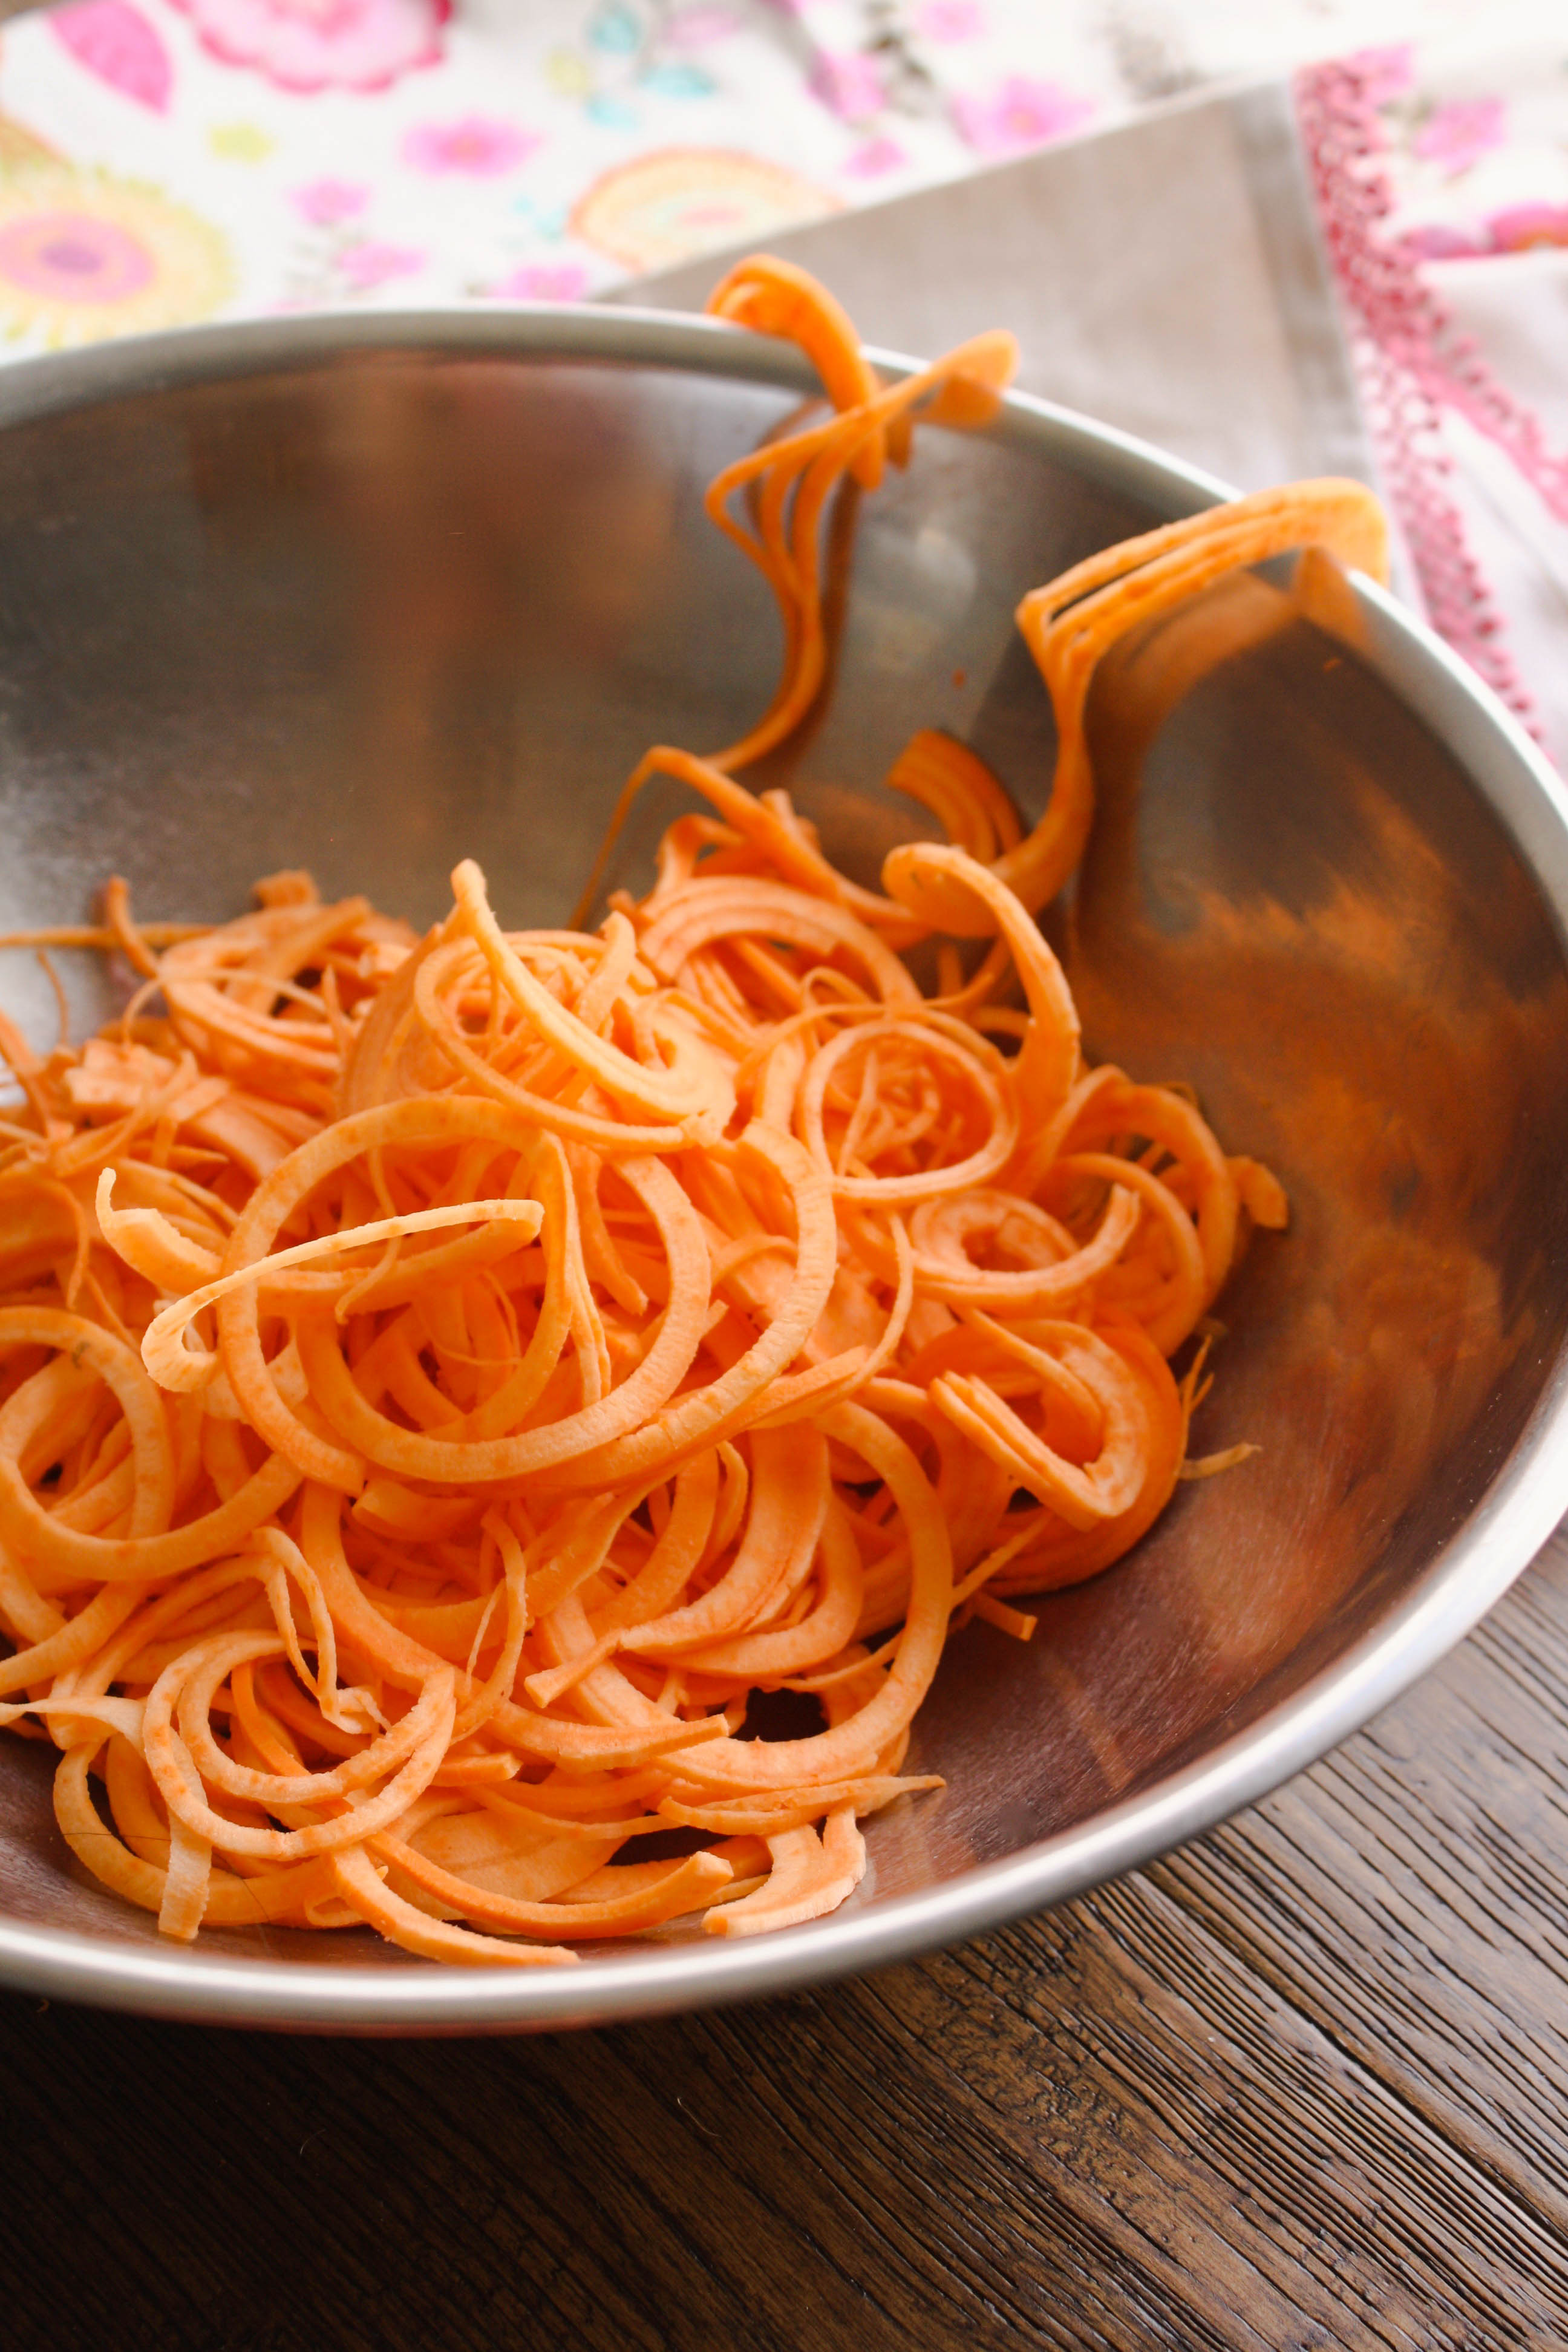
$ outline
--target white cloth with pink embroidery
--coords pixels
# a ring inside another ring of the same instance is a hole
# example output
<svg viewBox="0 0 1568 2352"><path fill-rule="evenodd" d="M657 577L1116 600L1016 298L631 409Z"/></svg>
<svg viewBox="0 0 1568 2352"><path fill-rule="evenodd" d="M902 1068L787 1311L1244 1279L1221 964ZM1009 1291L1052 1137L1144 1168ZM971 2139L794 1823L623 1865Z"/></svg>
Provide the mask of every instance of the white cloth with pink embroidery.
<svg viewBox="0 0 1568 2352"><path fill-rule="evenodd" d="M1238 76L1293 74L1378 450L1432 618L1504 692L1533 704L1542 736L1568 765L1568 468L1550 453L1568 417L1568 51L1531 0L67 0L7 26L0 41L0 336L14 355L218 315L315 307L591 297L712 249L765 241L1058 142L1076 148L1075 203L1121 205L1130 233L1062 285L1064 369L1041 387L1095 406L1094 342L1155 402L1142 428L1201 454L1203 406L1236 408L1235 339L1192 342L1183 390L1192 430L1162 432L1157 399L1182 309L1215 301L1215 265L1253 247L1189 204L1190 249L1161 244L1161 285L1142 268L1136 201L1158 205L1130 135L1096 140L1153 105L1152 140L1173 96ZM1254 446L1348 446L1338 407L1346 381L1318 322L1276 384L1258 338ZM1259 266L1292 268L1290 233L1263 221ZM1482 376L1434 306L1437 297L1482 345ZM1302 327L1278 288L1286 339Z"/></svg>
<svg viewBox="0 0 1568 2352"><path fill-rule="evenodd" d="M329 302L592 294L633 273L965 173L1226 75L1282 71L1314 53L1443 34L1482 10L1475 0L67 0L9 26L0 54L0 110L11 126L3 160L58 163L103 179L77 190L81 206L121 236L86 239L73 263L8 268L0 245L0 321L26 348L205 311ZM1442 174L1503 136L1501 100L1489 96L1417 125L1415 146ZM1531 99L1546 140L1564 135L1564 93Z"/></svg>

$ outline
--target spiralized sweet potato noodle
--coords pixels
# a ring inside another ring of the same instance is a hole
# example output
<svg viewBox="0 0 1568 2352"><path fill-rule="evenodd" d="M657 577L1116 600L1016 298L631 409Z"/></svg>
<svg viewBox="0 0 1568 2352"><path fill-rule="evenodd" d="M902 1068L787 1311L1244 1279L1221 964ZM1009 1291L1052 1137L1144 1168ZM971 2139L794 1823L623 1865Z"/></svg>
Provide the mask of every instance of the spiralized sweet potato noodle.
<svg viewBox="0 0 1568 2352"><path fill-rule="evenodd" d="M324 906L305 875L269 877L256 912L217 928L142 923L113 880L101 921L0 941L114 952L138 977L129 1011L95 1040L44 1056L0 1024L18 1096L0 1133L0 1720L57 1746L56 1819L82 1865L181 1940L206 1927L372 1927L416 1954L464 1966L570 1965L580 1943L670 1928L745 1936L822 1916L863 1881L865 1817L941 1784L903 1768L914 1722L955 1621L1029 1637L1037 1620L1005 1599L1092 1576L1139 1540L1176 1487L1208 1344L1174 1374L1252 1223L1284 1224L1285 1195L1257 1160L1228 1159L1186 1094L1085 1066L1068 982L1032 917L1080 854L1093 801L1081 718L1094 662L1117 636L1237 564L1312 544L1375 567L1382 524L1354 485L1310 484L1247 499L1090 558L1020 608L1058 719L1058 766L1045 819L1030 832L973 751L931 730L914 737L888 778L946 837L894 850L876 891L839 875L784 792L751 793L734 774L792 732L829 673L822 542L830 501L910 459L913 422L984 423L1012 368L1010 338L981 336L900 386L879 383L833 298L794 267L757 256L728 275L713 308L743 327L794 337L818 367L828 407L720 477L710 509L777 593L785 650L779 691L757 728L715 760L658 746L622 795L663 773L705 803L668 828L647 893L617 892L594 929L507 931L471 859L456 869L450 915L422 940L354 898ZM810 1694L821 1726L787 1739L742 1738L757 1692ZM644 1841L675 1826L698 1851L647 1861Z"/></svg>

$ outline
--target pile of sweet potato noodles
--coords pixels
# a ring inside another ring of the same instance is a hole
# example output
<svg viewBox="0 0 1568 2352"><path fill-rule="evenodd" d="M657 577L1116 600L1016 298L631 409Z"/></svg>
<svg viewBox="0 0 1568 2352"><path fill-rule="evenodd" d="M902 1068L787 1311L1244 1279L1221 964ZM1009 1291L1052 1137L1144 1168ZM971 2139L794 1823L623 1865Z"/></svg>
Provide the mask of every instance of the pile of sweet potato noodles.
<svg viewBox="0 0 1568 2352"><path fill-rule="evenodd" d="M451 914L422 940L357 898L325 905L299 874L262 883L258 910L216 929L136 924L122 884L109 886L101 923L5 942L104 950L140 976L123 1016L82 1048L37 1053L4 1026L16 1094L0 1130L0 1717L58 1748L55 1812L84 1868L185 1940L202 1926L372 1927L416 1955L469 1963L570 1963L578 1946L695 1917L712 1934L748 1935L829 1912L863 1875L863 1818L934 1780L903 1771L912 1723L956 1617L1032 1632L1009 1598L1087 1579L1125 1553L1166 1506L1183 1469L1208 1314L1249 1225L1286 1223L1277 1181L1223 1150L1185 1092L1083 1064L1072 996L1033 915L1073 870L1090 821L1083 705L1097 658L1118 636L1233 567L1309 544L1381 569L1378 511L1355 484L1313 484L1240 500L1098 555L1025 600L1018 617L1054 702L1061 748L1046 818L1029 834L981 761L944 735L918 735L890 775L947 836L897 848L875 893L840 876L782 791L752 795L735 774L796 729L827 675L820 553L829 502L909 457L911 422L984 423L1014 364L1010 338L984 335L905 382L880 383L831 296L765 257L726 278L714 310L804 345L821 373L825 409L718 479L711 509L776 591L786 637L782 687L752 735L706 761L660 748L638 770L684 781L703 805L668 825L647 896L615 894L595 929L506 931L474 863L457 868ZM797 1737L744 1737L761 1694L809 1694Z"/></svg>

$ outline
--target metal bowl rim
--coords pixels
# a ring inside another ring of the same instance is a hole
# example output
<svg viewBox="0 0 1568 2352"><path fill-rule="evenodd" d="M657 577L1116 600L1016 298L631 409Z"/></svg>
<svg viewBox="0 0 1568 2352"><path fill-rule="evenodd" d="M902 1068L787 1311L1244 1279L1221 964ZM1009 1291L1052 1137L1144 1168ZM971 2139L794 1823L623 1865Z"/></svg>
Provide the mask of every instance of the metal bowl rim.
<svg viewBox="0 0 1568 2352"><path fill-rule="evenodd" d="M768 1937L697 1942L563 1968L472 1973L416 1964L370 1969L138 1946L0 1919L0 1983L36 1994L199 2021L348 2032L496 2032L599 2022L804 1989L845 1973L889 1965L989 1930L1137 1867L1265 1795L1369 1721L1462 1638L1521 1574L1568 1508L1568 1350L1552 1368L1528 1425L1478 1508L1436 1556L1396 1610L1290 1696L1198 1759L1072 1828L931 1888ZM331 364L353 354L521 357L632 364L809 390L816 376L795 348L713 320L650 310L535 304L308 315L182 329L9 364L0 374L0 426L184 385ZM1458 757L1504 824L1542 891L1561 939L1568 941L1568 792L1501 701L1435 635L1384 591L1360 577L1354 582L1376 668ZM989 433L1178 517L1234 495L1228 485L1142 440L1036 396L1009 392ZM877 366L900 378L921 362L872 349Z"/></svg>

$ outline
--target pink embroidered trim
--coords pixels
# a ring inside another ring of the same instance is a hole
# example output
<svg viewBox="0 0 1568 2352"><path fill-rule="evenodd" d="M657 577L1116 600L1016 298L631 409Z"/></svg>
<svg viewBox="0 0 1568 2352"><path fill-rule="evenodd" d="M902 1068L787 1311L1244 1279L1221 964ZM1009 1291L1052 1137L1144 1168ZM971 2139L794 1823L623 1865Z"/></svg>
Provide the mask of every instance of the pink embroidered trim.
<svg viewBox="0 0 1568 2352"><path fill-rule="evenodd" d="M1380 231L1394 202L1378 158L1386 145L1373 97L1373 68L1353 58L1305 68L1295 79L1298 112L1327 245L1350 315L1352 347L1389 498L1401 524L1433 625L1517 711L1531 708L1511 660L1499 639L1501 625L1483 575L1469 551L1460 512L1443 485L1452 467L1441 444L1441 411L1452 406L1505 450L1555 514L1568 520L1568 464L1548 452L1539 421L1496 383L1470 343L1458 336L1420 276L1410 250Z"/></svg>

